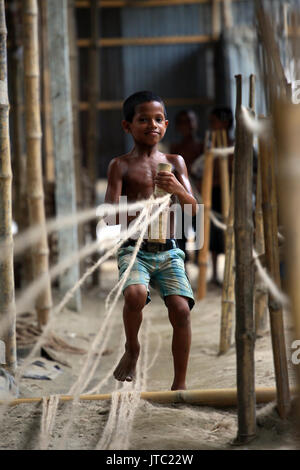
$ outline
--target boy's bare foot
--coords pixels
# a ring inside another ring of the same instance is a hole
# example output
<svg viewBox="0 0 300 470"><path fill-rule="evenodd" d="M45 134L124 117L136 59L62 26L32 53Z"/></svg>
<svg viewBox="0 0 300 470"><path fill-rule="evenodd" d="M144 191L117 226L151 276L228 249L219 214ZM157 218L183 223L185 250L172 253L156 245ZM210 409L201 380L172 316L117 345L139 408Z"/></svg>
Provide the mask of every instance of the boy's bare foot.
<svg viewBox="0 0 300 470"><path fill-rule="evenodd" d="M123 381L128 381L128 382L132 381L135 377L137 358L138 360L138 354L132 354L127 351L126 351L122 357L120 361L113 374L116 380Z"/></svg>
<svg viewBox="0 0 300 470"><path fill-rule="evenodd" d="M179 390L186 390L186 384L184 383L175 383L175 381L172 385L171 389L172 391Z"/></svg>

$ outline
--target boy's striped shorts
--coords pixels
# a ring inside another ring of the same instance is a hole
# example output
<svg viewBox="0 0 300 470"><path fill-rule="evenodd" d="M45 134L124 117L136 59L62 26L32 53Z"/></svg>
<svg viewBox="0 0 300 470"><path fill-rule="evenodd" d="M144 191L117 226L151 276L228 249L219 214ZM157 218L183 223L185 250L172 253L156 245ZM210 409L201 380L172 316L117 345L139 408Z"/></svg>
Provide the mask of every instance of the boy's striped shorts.
<svg viewBox="0 0 300 470"><path fill-rule="evenodd" d="M193 292L185 269L184 259L186 254L179 248L174 248L167 251L163 251L155 253L139 250L135 261L128 278L123 287L123 292L129 285L142 284L146 286L148 295L146 304L151 301L149 287L149 285L157 290L163 299L170 295L179 295L187 298L191 310L195 304ZM123 247L118 250L118 257L119 279L121 279L130 262L134 248L132 245L127 247Z"/></svg>

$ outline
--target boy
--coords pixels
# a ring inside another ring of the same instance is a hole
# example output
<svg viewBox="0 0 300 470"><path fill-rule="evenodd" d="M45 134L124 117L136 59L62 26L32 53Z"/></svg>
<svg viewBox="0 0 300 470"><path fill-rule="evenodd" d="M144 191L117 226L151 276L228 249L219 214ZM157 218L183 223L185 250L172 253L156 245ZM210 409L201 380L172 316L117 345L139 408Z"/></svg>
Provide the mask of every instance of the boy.
<svg viewBox="0 0 300 470"><path fill-rule="evenodd" d="M169 318L173 328L172 350L174 365L174 378L171 390L186 389L186 376L191 340L190 311L194 304L193 293L184 269L184 254L177 246L174 236L174 220L170 218L170 238L164 243L150 243L144 240L133 267L123 289L124 298L123 319L126 337L125 352L114 372L114 377L121 381L133 381L136 365L140 349L138 334L142 319L142 308L150 301L149 290L149 283L158 288L168 309ZM182 207L186 204L192 205L192 213L196 214L197 204L192 192L185 163L181 156L161 153L157 147L164 136L168 125L165 107L162 99L151 92L146 91L136 93L127 98L123 105L124 119L121 124L125 132L131 134L135 145L129 153L115 158L111 161L108 170L108 184L105 199L107 203L118 203L120 195L126 195L129 203L141 199L147 199L153 194L155 185L171 194L176 195ZM121 277L129 263L134 248L135 240L128 239L118 253L118 264ZM159 163L170 163L174 172L161 172L156 175L156 170ZM127 216L127 224L131 222L134 217Z"/></svg>

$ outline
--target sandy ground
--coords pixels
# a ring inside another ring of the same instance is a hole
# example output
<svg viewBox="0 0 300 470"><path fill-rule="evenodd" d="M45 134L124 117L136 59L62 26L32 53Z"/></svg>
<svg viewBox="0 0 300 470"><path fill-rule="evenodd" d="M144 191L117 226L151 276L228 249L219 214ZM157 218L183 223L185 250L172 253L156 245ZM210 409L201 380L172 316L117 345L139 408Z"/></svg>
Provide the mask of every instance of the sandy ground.
<svg viewBox="0 0 300 470"><path fill-rule="evenodd" d="M202 406L179 404L163 405L137 400L135 413L131 414L132 422L125 415L110 426L111 433L105 448L120 449L126 436L128 450L155 449L208 449L295 449L295 431L292 418L285 422L279 419L274 404L257 405L257 438L248 444L238 447L231 445L237 433L237 408L218 409ZM236 388L236 364L234 338L231 349L224 355L218 357L221 303L221 289L208 285L208 291L205 299L196 303L192 313L192 345L188 373L188 389ZM113 419L109 401L82 402L74 408L70 403L59 404L52 432L48 443L49 449L97 449L105 430L107 435L108 421ZM70 344L87 349L102 324L105 312L104 299L117 280L117 268L115 259L103 264L101 272L101 288L83 291L83 308L81 313L75 313L67 309L63 311L55 325L55 333ZM171 351L171 327L168 320L166 307L156 293L152 291L152 301L144 310L144 320L141 333L141 339L148 327L148 370L144 373L145 391L169 390L172 382L173 369ZM1 425L0 449L40 449L42 403L23 404L0 410ZM79 374L85 359L84 355L57 352L57 356L67 361L69 366L60 365L62 371L54 380L21 379L19 397L47 396L58 394L68 394L70 387ZM110 338L89 389L103 378L114 366L123 348L122 309L122 298L113 313L116 321ZM271 339L269 330L264 337L257 339L255 352L256 370L256 387L275 387ZM289 317L285 314L287 353L291 385L294 385L294 372L291 361L291 325ZM99 392L106 393L116 390L116 382L110 372L109 379ZM189 262L187 267L194 289L197 281L197 268ZM71 423L66 437L64 433L67 423ZM141 357L145 357L146 351L142 349ZM142 341L142 348L146 347Z"/></svg>

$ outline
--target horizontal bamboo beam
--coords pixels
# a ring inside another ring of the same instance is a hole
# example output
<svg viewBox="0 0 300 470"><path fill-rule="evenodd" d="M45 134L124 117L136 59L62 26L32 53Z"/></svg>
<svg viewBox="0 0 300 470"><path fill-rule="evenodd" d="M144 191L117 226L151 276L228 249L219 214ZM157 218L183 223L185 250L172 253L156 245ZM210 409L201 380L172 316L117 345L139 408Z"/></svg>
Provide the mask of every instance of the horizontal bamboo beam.
<svg viewBox="0 0 300 470"><path fill-rule="evenodd" d="M237 402L237 390L234 388L225 388L223 389L189 390L167 391L157 391L141 392L140 397L141 399L158 403L183 403L207 406L220 407L235 406ZM274 401L276 398L276 388L261 387L256 389L256 403L268 403ZM30 397L17 399L7 402L1 399L0 404L8 404L11 406L15 406L21 404L38 403L42 401L44 397ZM100 401L111 400L111 394L96 394L94 395L80 395L78 400L85 401ZM61 395L58 399L62 402L66 402L74 400L74 396L68 395ZM292 389L292 393L296 394L296 389Z"/></svg>
<svg viewBox="0 0 300 470"><path fill-rule="evenodd" d="M131 37L109 38L100 38L97 43L97 47L108 47L131 46L146 46L161 45L194 44L214 42L218 39L218 36L210 35L183 35L181 36L168 36L146 37ZM91 47L91 39L87 38L82 38L77 40L78 47Z"/></svg>
<svg viewBox="0 0 300 470"><path fill-rule="evenodd" d="M139 1L131 0L99 0L99 8L110 8L133 7L154 7L171 6L193 4L201 4L210 3L211 0L137 0ZM76 0L76 8L90 8L90 0ZM223 0L219 0L222 2Z"/></svg>
<svg viewBox="0 0 300 470"><path fill-rule="evenodd" d="M163 100L167 106L183 106L204 105L211 105L215 102L212 99L203 97L204 98L194 98L167 98ZM97 110L117 110L122 109L123 104L123 100L112 100L110 101L99 101L97 104ZM80 111L85 111L89 109L89 103L83 101L79 103L79 107Z"/></svg>

